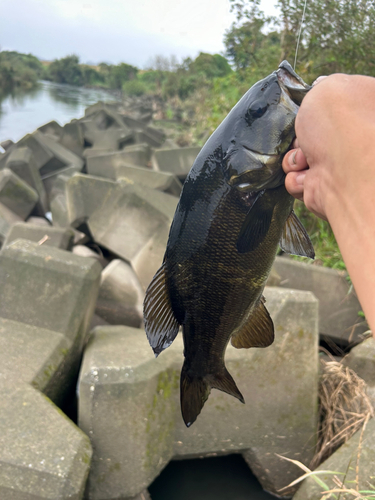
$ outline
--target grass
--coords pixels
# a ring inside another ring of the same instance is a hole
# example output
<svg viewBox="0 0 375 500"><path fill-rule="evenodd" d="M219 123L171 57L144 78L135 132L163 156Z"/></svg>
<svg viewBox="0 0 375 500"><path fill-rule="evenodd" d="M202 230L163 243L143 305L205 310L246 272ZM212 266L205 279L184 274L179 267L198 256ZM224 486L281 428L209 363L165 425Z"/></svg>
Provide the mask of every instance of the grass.
<svg viewBox="0 0 375 500"><path fill-rule="evenodd" d="M364 431L370 418L374 417L374 411L371 402L366 393L366 384L354 371L337 361L326 361L321 358L322 372L319 388L319 404L320 424L318 434L318 441L315 454L309 468L301 462L277 455L283 459L293 463L304 471L303 475L279 491L283 492L292 488L304 480L311 477L322 489L320 500L348 500L355 499L366 500L375 499L374 477L370 477L367 482L369 489L360 488L359 482L360 461ZM342 445L347 442L357 431L361 431L356 456L351 458L345 471L319 470L314 470ZM354 469L351 465L355 458L355 480L348 480L348 471ZM328 485L320 476L332 475L332 484Z"/></svg>

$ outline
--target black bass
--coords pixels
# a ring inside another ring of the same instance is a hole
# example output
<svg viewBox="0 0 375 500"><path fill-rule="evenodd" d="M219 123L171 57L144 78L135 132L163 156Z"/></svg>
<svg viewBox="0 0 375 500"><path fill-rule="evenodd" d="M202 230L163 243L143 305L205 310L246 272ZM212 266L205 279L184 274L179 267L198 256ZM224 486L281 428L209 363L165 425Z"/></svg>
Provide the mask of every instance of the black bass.
<svg viewBox="0 0 375 500"><path fill-rule="evenodd" d="M185 360L182 368L180 386L181 410L185 424L189 426L195 421L209 395L212 387L221 390L244 402L243 397L224 364L224 355L229 339L235 348L268 347L274 340L273 324L265 305L262 293L279 245L286 252L313 258L314 252L309 237L293 211L293 199L286 191L281 163L295 136L294 125L296 114L304 96L309 88L285 60L275 72L257 83L246 93L208 140L196 159L184 185L171 227L163 263L147 289L144 304L144 315L146 334L156 356L172 343L182 324Z"/></svg>

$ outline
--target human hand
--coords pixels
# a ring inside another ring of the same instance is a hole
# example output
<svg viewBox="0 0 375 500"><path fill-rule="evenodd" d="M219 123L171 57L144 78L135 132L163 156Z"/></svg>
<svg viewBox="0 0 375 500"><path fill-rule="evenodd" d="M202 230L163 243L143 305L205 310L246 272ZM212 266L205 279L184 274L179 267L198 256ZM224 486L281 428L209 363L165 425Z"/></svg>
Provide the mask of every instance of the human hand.
<svg viewBox="0 0 375 500"><path fill-rule="evenodd" d="M304 201L304 184L307 171L309 167L305 154L299 146L299 142L297 138L293 142L292 148L284 157L282 166L286 175L285 184L286 188L290 194L301 201ZM321 218L326 220L325 214L313 209L312 207L307 207L313 212ZM320 76L313 82L313 87L323 80L327 76Z"/></svg>
<svg viewBox="0 0 375 500"><path fill-rule="evenodd" d="M314 86L304 99L297 115L295 125L297 140L293 149L286 154L283 161L283 167L286 174L285 185L290 194L304 201L307 208L320 217L330 221L344 210L348 213L353 211L353 206L361 206L366 197L372 199L375 188L375 79L367 76L336 74L318 80L319 84Z"/></svg>

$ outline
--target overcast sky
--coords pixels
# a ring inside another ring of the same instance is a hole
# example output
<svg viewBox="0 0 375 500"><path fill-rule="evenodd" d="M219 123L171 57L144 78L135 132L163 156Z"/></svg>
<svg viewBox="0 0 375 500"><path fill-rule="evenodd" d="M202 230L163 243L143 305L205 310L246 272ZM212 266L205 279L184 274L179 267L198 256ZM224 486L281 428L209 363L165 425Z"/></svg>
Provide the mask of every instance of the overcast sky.
<svg viewBox="0 0 375 500"><path fill-rule="evenodd" d="M2 50L14 50L25 53L31 53L42 59L51 60L75 53L80 57L81 62L102 62L114 63L125 62L144 68L154 55L177 56L178 60L188 56L195 57L199 52L220 53L224 52L223 37L225 30L229 28L235 17L230 13L230 0L27 0L2 0L2 18L0 34L0 45ZM275 0L262 0L263 10L267 13L274 13Z"/></svg>

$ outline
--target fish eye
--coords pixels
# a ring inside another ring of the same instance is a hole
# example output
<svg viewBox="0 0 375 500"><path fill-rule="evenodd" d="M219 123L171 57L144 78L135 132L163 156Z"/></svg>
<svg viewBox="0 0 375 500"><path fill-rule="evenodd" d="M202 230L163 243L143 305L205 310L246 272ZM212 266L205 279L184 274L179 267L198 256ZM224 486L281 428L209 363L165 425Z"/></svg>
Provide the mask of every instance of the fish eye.
<svg viewBox="0 0 375 500"><path fill-rule="evenodd" d="M249 117L253 119L258 118L259 118L264 115L265 112L267 111L268 105L264 100L257 100L252 104L247 113Z"/></svg>

